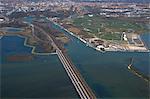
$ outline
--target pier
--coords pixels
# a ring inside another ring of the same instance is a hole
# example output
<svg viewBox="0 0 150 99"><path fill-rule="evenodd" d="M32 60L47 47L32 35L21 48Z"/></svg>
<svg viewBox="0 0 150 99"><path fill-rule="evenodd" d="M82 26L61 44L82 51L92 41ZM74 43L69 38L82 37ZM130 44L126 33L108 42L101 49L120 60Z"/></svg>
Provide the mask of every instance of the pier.
<svg viewBox="0 0 150 99"><path fill-rule="evenodd" d="M133 65L133 58L131 58L130 65L129 63L128 68L132 73L140 78L142 78L144 81L149 82L150 80L150 78L142 73L143 72L138 71Z"/></svg>

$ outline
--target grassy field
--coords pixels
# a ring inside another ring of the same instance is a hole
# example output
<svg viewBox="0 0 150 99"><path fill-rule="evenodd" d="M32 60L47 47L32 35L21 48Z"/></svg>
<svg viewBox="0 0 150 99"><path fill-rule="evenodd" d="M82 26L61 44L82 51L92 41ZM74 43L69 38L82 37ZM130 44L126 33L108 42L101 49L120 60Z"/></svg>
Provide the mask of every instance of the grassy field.
<svg viewBox="0 0 150 99"><path fill-rule="evenodd" d="M89 33L94 34L94 35L103 39L112 40L120 40L121 38L121 36L122 32L130 30L134 31L136 33L142 33L146 31L144 30L147 30L144 25L139 23L131 22L125 20L121 20L113 18L105 18L98 16L89 17L88 15L84 15L86 16L75 18L73 19L72 24L77 27L81 30L85 32L85 33Z"/></svg>
<svg viewBox="0 0 150 99"><path fill-rule="evenodd" d="M100 37L100 38L108 40L121 40L121 34L113 33L115 34L109 33L103 33Z"/></svg>

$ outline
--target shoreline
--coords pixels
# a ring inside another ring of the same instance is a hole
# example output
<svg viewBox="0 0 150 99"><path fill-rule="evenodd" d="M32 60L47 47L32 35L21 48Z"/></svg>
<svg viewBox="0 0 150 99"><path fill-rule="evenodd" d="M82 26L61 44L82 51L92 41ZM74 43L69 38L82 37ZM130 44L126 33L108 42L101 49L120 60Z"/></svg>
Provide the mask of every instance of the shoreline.
<svg viewBox="0 0 150 99"><path fill-rule="evenodd" d="M103 52L150 52L150 50L146 49L148 50L131 50L125 49L127 50L122 50L116 49L118 50L114 49L108 49L104 51L100 50L99 50L95 47L91 45L91 44L80 37L72 32L71 32L62 26L60 24L53 21L49 19L48 20L52 22L56 25L60 27L60 28L64 30L71 35L75 37L82 42L88 46L96 50L96 51ZM144 47L146 48L145 45ZM141 38L141 40L142 40L142 39Z"/></svg>
<svg viewBox="0 0 150 99"><path fill-rule="evenodd" d="M144 44L147 50L148 48L150 53L150 48L148 47L148 43L147 45L143 39L142 38L140 34L140 38L141 40ZM146 33L145 32L145 34L146 34Z"/></svg>
<svg viewBox="0 0 150 99"><path fill-rule="evenodd" d="M25 39L24 42L23 46L24 44L24 46L32 48L31 53L31 54L38 55L56 55L57 53L56 52L50 53L43 53L35 52L36 47L28 44L27 43L28 38L20 35L18 34L5 34L5 35L0 38L1 40L2 38L2 37L7 36L17 36L21 38Z"/></svg>

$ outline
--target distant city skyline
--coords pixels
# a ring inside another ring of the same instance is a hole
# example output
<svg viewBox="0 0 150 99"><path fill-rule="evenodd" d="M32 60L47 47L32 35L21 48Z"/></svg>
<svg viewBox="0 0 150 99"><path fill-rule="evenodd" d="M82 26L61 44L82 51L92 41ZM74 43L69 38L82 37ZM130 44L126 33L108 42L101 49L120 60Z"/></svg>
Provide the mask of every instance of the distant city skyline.
<svg viewBox="0 0 150 99"><path fill-rule="evenodd" d="M3 1L5 0L0 0L0 1L4 2L11 1L29 1L33 2L44 1L69 1L82 2L82 1L85 2L128 2L133 3L131 2L135 3L133 2L138 3L150 3L150 1L148 0L7 0Z"/></svg>
<svg viewBox="0 0 150 99"><path fill-rule="evenodd" d="M149 0L71 0L74 1L95 1L108 2L139 2L141 3L144 2L142 3L146 2L150 2Z"/></svg>

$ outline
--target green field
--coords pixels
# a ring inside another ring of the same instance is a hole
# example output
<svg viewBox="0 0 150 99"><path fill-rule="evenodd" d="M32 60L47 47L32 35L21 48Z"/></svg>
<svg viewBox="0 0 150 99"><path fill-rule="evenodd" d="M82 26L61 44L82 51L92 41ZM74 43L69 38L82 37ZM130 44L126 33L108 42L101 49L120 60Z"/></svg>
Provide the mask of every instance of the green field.
<svg viewBox="0 0 150 99"><path fill-rule="evenodd" d="M121 39L121 35L123 31L128 32L126 31L131 30L135 32L136 33L141 33L146 31L144 30L146 30L144 25L139 23L135 23L124 20L121 20L113 18L105 18L98 16L94 15L93 17L88 17L90 16L86 15L82 17L75 18L72 20L72 24L77 27L81 30L85 32L85 33L89 33L94 34L94 35L103 39L112 40L119 40Z"/></svg>
<svg viewBox="0 0 150 99"><path fill-rule="evenodd" d="M100 37L100 38L108 40L121 40L121 35L123 34L119 34L115 33L114 34L110 33L104 33L98 37Z"/></svg>

